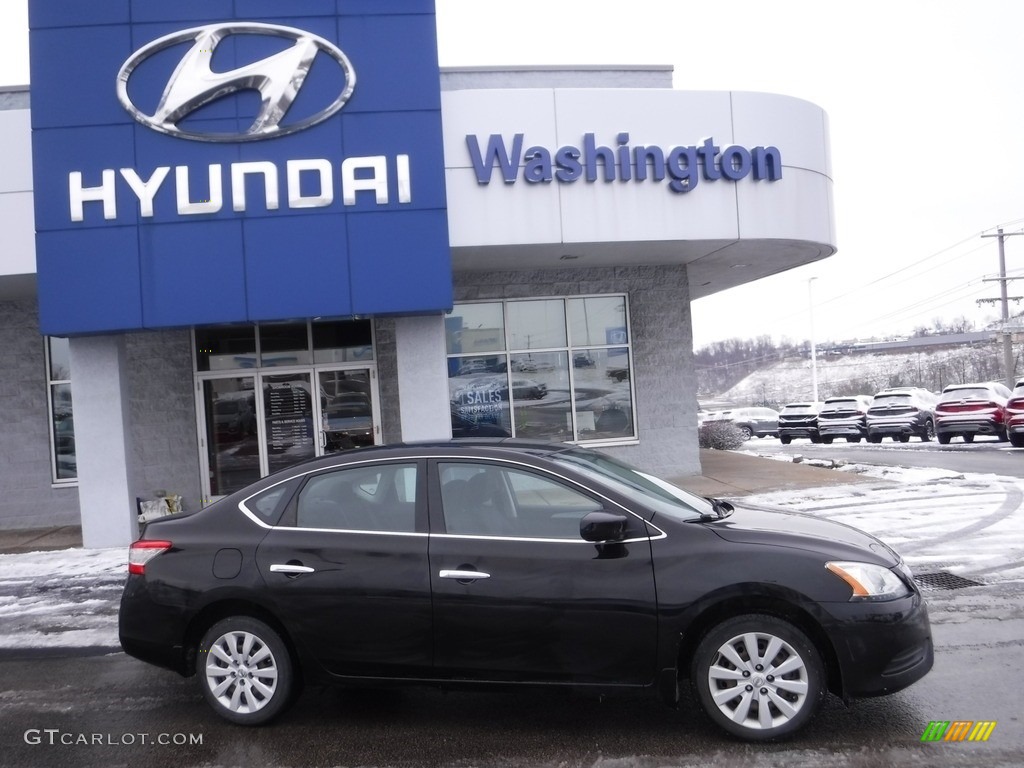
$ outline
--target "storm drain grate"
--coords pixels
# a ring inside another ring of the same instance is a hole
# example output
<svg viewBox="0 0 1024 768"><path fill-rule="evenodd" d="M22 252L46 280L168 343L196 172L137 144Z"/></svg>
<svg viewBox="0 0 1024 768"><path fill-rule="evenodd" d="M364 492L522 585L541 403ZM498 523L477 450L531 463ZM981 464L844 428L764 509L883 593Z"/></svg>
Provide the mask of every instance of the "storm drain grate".
<svg viewBox="0 0 1024 768"><path fill-rule="evenodd" d="M982 582L975 581L947 572L941 571L937 572L916 574L914 578L919 587L924 590L952 590L975 586L983 586Z"/></svg>

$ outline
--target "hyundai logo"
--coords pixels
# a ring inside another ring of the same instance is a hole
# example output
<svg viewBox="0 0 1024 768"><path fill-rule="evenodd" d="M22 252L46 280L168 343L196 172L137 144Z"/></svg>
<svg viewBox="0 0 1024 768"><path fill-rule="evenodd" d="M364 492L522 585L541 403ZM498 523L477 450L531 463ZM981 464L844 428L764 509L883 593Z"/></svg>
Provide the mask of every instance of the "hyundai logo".
<svg viewBox="0 0 1024 768"><path fill-rule="evenodd" d="M184 139L213 142L237 142L263 140L294 133L322 122L340 110L352 95L356 79L350 61L338 47L322 37L291 27L251 22L206 25L181 31L158 38L133 53L120 68L117 78L117 97L134 119L154 130ZM212 133L185 129L179 126L183 120L202 106L242 90L257 90L261 98L260 110L251 126L242 133ZM282 126L282 121L298 94L319 51L327 54L337 62L344 74L345 86L335 100L319 113ZM168 48L184 42L192 42L192 46L178 64L165 87L156 110L152 115L146 114L135 105L128 93L128 82L137 67L151 57ZM226 72L214 72L211 66L211 58L218 45L230 35L255 35L279 37L294 41L291 47L263 59Z"/></svg>

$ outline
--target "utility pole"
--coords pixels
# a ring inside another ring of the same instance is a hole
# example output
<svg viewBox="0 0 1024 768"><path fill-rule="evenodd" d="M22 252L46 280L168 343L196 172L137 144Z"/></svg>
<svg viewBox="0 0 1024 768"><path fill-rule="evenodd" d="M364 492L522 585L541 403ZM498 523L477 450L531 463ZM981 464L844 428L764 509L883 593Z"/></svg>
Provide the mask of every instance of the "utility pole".
<svg viewBox="0 0 1024 768"><path fill-rule="evenodd" d="M1015 384L1014 357L1012 349L1012 336L1009 326L1009 300L1007 286L1008 281L1014 278L1008 278L1006 274L1006 266L1004 241L1007 236L1024 234L1024 232L1016 232L1005 234L1000 226L995 234L982 234L982 237L998 237L999 270L999 277L994 279L1000 283L1000 293L1002 328L1002 337L1005 383L1008 388L1012 390Z"/></svg>
<svg viewBox="0 0 1024 768"><path fill-rule="evenodd" d="M818 402L818 377L816 359L816 348L814 326L813 281L818 278L812 276L808 281L809 305L810 327L810 344L811 360L812 382L812 402Z"/></svg>

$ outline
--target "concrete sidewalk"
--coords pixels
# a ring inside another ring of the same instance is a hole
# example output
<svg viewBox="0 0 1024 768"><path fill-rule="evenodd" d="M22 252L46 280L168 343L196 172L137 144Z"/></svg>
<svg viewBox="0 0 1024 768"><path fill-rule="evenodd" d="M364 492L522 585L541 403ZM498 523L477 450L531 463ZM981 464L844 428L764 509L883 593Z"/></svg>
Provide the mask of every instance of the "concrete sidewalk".
<svg viewBox="0 0 1024 768"><path fill-rule="evenodd" d="M726 451L701 449L702 475L670 478L674 483L698 495L725 498L733 498L751 494L782 490L795 490L862 482L861 476L820 467L757 457ZM10 554L78 548L82 546L81 528L77 526L12 530L0 530L0 554Z"/></svg>

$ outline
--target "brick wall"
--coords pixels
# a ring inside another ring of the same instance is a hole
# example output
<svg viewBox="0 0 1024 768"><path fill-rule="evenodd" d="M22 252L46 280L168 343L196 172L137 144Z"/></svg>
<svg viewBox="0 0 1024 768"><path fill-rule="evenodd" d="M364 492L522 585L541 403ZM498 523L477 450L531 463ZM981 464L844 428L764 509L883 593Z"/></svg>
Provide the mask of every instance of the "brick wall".
<svg viewBox="0 0 1024 768"><path fill-rule="evenodd" d="M0 368L3 372L3 382L0 391L0 529L16 529L79 524L78 489L73 486L53 487L50 462L49 421L44 343L38 327L38 309L35 299L0 302Z"/></svg>

